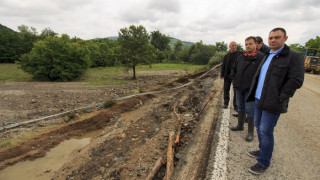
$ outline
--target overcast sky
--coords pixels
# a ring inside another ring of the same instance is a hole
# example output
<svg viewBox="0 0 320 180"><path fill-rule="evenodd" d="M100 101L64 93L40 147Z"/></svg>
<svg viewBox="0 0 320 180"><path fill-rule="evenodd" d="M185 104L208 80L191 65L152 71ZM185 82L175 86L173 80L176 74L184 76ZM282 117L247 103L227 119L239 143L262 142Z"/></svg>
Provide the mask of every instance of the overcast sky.
<svg viewBox="0 0 320 180"><path fill-rule="evenodd" d="M184 41L199 42L201 40L206 44L212 44L223 41L227 43L234 40L238 43L244 44L244 39L249 36L261 36L267 45L267 38L270 30L276 27L282 27L287 30L288 38L287 44L299 43L304 46L306 41L320 35L320 0L230 0L226 1L220 0L105 0L0 0L0 24L4 25L12 29L17 31L17 27L23 24L27 26L36 28L40 34L43 29L48 27L59 34L65 33L72 37L76 36L82 39L89 39L100 37L117 36L120 29L132 25L142 25L147 29L148 33L157 30L166 35L177 38Z"/></svg>

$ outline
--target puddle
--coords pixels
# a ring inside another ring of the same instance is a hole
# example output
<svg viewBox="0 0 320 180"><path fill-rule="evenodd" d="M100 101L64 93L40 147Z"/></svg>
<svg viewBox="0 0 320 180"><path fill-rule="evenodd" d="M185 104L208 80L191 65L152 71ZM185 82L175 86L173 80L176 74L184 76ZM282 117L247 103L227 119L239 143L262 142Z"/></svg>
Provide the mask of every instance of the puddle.
<svg viewBox="0 0 320 180"><path fill-rule="evenodd" d="M99 130L88 133L83 136L74 138L60 143L57 147L53 148L49 151L45 157L39 158L33 161L23 161L18 163L13 166L8 167L0 171L0 180L20 180L24 179L41 180L46 180L46 179L50 180L53 176L55 171L59 169L65 163L69 161L69 156L73 150L80 148L90 143L90 139L100 134L102 130Z"/></svg>

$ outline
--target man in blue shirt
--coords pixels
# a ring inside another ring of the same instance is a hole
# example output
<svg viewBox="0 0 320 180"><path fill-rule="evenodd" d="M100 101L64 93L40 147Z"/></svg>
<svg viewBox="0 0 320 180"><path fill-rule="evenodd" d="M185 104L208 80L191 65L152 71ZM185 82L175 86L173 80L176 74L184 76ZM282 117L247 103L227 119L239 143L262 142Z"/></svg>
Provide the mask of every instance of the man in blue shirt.
<svg viewBox="0 0 320 180"><path fill-rule="evenodd" d="M258 163L251 167L250 167L249 171L254 174L262 174L270 165L270 163L274 146L274 137L273 132L281 113L286 113L288 108L289 98L293 96L296 90L302 86L304 78L304 61L301 54L289 48L285 43L287 39L286 31L282 28L274 28L269 34L268 42L271 50L262 61L253 79L248 96L247 101L255 101L254 108L254 123L256 127L259 143L259 150L249 152L248 155L257 158Z"/></svg>

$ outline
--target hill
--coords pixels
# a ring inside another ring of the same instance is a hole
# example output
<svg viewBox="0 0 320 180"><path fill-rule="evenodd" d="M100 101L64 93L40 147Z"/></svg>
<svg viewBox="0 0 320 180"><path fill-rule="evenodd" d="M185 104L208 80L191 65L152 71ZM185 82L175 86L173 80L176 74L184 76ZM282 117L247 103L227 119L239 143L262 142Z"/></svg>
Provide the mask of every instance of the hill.
<svg viewBox="0 0 320 180"><path fill-rule="evenodd" d="M1 24L0 25L0 31L6 30L11 32L15 32L15 31Z"/></svg>
<svg viewBox="0 0 320 180"><path fill-rule="evenodd" d="M170 40L171 40L169 44L172 49L174 48L174 44L180 39L178 39L171 37L170 36ZM194 44L196 43L186 41L182 41L183 47L190 47Z"/></svg>
<svg viewBox="0 0 320 180"><path fill-rule="evenodd" d="M180 39L178 39L171 37L170 38L170 42L169 44L172 49L174 48L174 44ZM183 47L190 47L194 44L196 43L186 41L182 41ZM109 37L106 38L112 40L117 40L118 36L111 36Z"/></svg>

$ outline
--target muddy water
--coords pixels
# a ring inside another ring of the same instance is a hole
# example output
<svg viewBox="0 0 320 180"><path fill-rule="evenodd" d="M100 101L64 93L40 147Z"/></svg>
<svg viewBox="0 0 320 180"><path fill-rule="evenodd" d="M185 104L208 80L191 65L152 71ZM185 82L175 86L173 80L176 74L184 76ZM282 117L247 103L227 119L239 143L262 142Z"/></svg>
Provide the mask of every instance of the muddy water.
<svg viewBox="0 0 320 180"><path fill-rule="evenodd" d="M100 134L101 130L95 131L88 133L83 136L74 138L63 142L56 147L50 150L45 157L37 159L33 161L26 161L20 162L13 166L7 168L1 171L0 172L0 180L20 180L24 179L41 180L46 180L46 179L50 180L53 176L55 171L59 169L65 163L69 160L69 155L76 149L78 149L88 144L89 144L91 138L96 136Z"/></svg>

